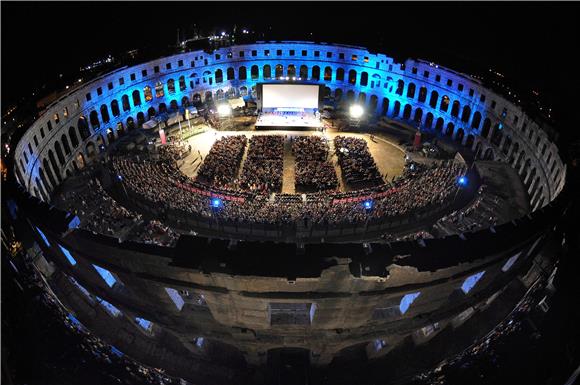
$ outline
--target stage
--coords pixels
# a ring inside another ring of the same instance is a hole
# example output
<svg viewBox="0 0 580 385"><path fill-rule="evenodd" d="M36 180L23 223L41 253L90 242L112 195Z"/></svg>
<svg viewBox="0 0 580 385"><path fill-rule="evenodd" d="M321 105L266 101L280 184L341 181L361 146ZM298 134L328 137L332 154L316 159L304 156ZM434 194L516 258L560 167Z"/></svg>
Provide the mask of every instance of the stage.
<svg viewBox="0 0 580 385"><path fill-rule="evenodd" d="M268 112L263 112L259 114L255 124L256 129L271 129L278 128L287 129L291 128L320 130L323 126L323 124L320 118L320 114L314 112L298 111L272 111Z"/></svg>

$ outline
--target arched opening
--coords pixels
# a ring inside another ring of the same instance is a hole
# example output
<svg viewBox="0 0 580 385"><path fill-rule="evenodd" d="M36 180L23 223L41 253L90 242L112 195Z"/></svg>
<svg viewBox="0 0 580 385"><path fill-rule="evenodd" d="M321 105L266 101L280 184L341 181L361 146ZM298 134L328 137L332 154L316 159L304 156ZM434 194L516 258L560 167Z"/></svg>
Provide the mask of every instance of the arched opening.
<svg viewBox="0 0 580 385"><path fill-rule="evenodd" d="M94 111L91 111L89 117L91 126L94 128L98 128L100 124L98 117L98 114L96 110L92 110Z"/></svg>
<svg viewBox="0 0 580 385"><path fill-rule="evenodd" d="M361 105L365 105L366 103L366 94L362 92L360 93L359 94L358 103Z"/></svg>
<svg viewBox="0 0 580 385"><path fill-rule="evenodd" d="M349 72L349 76L348 81L351 85L355 85L356 84L357 72L354 70L350 70Z"/></svg>
<svg viewBox="0 0 580 385"><path fill-rule="evenodd" d="M68 131L69 137L70 138L72 147L75 148L79 145L79 141L77 137L75 128L71 126Z"/></svg>
<svg viewBox="0 0 580 385"><path fill-rule="evenodd" d="M238 79L241 80L246 80L247 78L247 68L244 66L240 66L238 70Z"/></svg>
<svg viewBox="0 0 580 385"><path fill-rule="evenodd" d="M90 137L91 133L87 122L85 117L81 115L77 123L77 127L79 131L80 136L83 141L89 137ZM95 113L96 115L96 111L92 111Z"/></svg>
<svg viewBox="0 0 580 385"><path fill-rule="evenodd" d="M148 102L152 100L153 98L151 87L147 85L148 86L145 86L143 90L144 96L145 101Z"/></svg>
<svg viewBox="0 0 580 385"><path fill-rule="evenodd" d="M104 141L102 135L98 135L96 139L97 150L99 154L100 153L104 152L105 148ZM114 138L113 139L114 141Z"/></svg>
<svg viewBox="0 0 580 385"><path fill-rule="evenodd" d="M167 108L165 103L160 103L158 108L159 114L164 113L168 112L167 111Z"/></svg>
<svg viewBox="0 0 580 385"><path fill-rule="evenodd" d="M332 79L332 70L330 66L326 66L324 70L324 81L331 81Z"/></svg>
<svg viewBox="0 0 580 385"><path fill-rule="evenodd" d="M482 151L482 146L481 142L479 142L476 144L475 153L475 159L481 159Z"/></svg>
<svg viewBox="0 0 580 385"><path fill-rule="evenodd" d="M459 128L455 136L455 140L460 143L462 142L464 137L465 133L463 129L464 128Z"/></svg>
<svg viewBox="0 0 580 385"><path fill-rule="evenodd" d="M402 96L403 95L404 85L404 81L402 80L398 80L397 83L397 87L395 93Z"/></svg>
<svg viewBox="0 0 580 385"><path fill-rule="evenodd" d="M287 70L287 76L291 78L295 78L296 76L296 68L294 64L289 64Z"/></svg>
<svg viewBox="0 0 580 385"><path fill-rule="evenodd" d="M450 102L450 101L449 97L446 95L444 95L441 100L440 106L440 110L447 113Z"/></svg>
<svg viewBox="0 0 580 385"><path fill-rule="evenodd" d="M115 140L115 136L112 128L107 128L106 132L107 138L109 144L114 142Z"/></svg>
<svg viewBox="0 0 580 385"><path fill-rule="evenodd" d="M324 87L324 96L322 97L327 98L329 98L331 95L331 89L328 87Z"/></svg>
<svg viewBox="0 0 580 385"><path fill-rule="evenodd" d="M85 147L85 151L89 160L90 160L96 156L96 148L94 143L89 141Z"/></svg>
<svg viewBox="0 0 580 385"><path fill-rule="evenodd" d="M202 99L201 100L201 95L199 93L195 93L192 98L192 103L193 101L194 105L198 105L200 104Z"/></svg>
<svg viewBox="0 0 580 385"><path fill-rule="evenodd" d="M49 159L52 166L52 170L53 170L57 179L59 183L62 181L60 174L58 165L57 164L56 159L52 150L49 150L48 155L49 155Z"/></svg>
<svg viewBox="0 0 580 385"><path fill-rule="evenodd" d="M227 80L229 81L234 80L235 76L235 71L233 67L228 67L226 71Z"/></svg>
<svg viewBox="0 0 580 385"><path fill-rule="evenodd" d="M120 112L118 102L115 98L111 103L111 112L114 117L116 117L120 115Z"/></svg>
<svg viewBox="0 0 580 385"><path fill-rule="evenodd" d="M140 94L138 90L134 90L132 93L133 104L134 106L138 106L141 105L141 101Z"/></svg>
<svg viewBox="0 0 580 385"><path fill-rule="evenodd" d="M426 117L425 121L424 126L426 129L430 129L432 127L434 116L431 112L428 112L426 116Z"/></svg>
<svg viewBox="0 0 580 385"><path fill-rule="evenodd" d="M243 86L241 87L240 88L240 96L247 96L248 94L248 92L247 87Z"/></svg>
<svg viewBox="0 0 580 385"><path fill-rule="evenodd" d="M145 117L143 112L142 111L138 113L137 114L137 123L138 127L141 127L145 122Z"/></svg>
<svg viewBox="0 0 580 385"><path fill-rule="evenodd" d="M365 71L364 70L361 74L360 85L363 86L367 86L368 84L368 73Z"/></svg>
<svg viewBox="0 0 580 385"><path fill-rule="evenodd" d="M179 107L178 108L178 104L176 100L174 99L170 101L170 107L169 107L172 112L173 112L177 111Z"/></svg>
<svg viewBox="0 0 580 385"><path fill-rule="evenodd" d="M519 144L517 141L513 146L511 151L511 155L509 161L509 163L513 163L515 159L515 157L519 150Z"/></svg>
<svg viewBox="0 0 580 385"><path fill-rule="evenodd" d="M352 90L348 90L350 91L347 91L346 99L348 103L352 103L354 100L354 91Z"/></svg>
<svg viewBox="0 0 580 385"><path fill-rule="evenodd" d="M60 143L57 140L55 143L55 149L59 163L62 166L65 162L65 158L62 151Z"/></svg>
<svg viewBox="0 0 580 385"><path fill-rule="evenodd" d="M216 84L217 83L222 83L223 81L223 71L221 69L217 69L214 74Z"/></svg>
<svg viewBox="0 0 580 385"><path fill-rule="evenodd" d="M160 98L164 97L164 84L160 81L158 81L155 85L155 90L156 98Z"/></svg>
<svg viewBox="0 0 580 385"><path fill-rule="evenodd" d="M481 122L481 113L478 111L476 111L473 115L473 116L471 124L471 128L478 130L476 129L478 129Z"/></svg>
<svg viewBox="0 0 580 385"><path fill-rule="evenodd" d="M338 68L336 71L336 81L344 81L345 71L343 68Z"/></svg>
<svg viewBox="0 0 580 385"><path fill-rule="evenodd" d="M378 97L375 95L371 95L369 109L371 110L369 111L375 112L377 108L378 102Z"/></svg>
<svg viewBox="0 0 580 385"><path fill-rule="evenodd" d="M454 124L452 123L448 123L445 133L445 135L451 137L453 133L454 129Z"/></svg>
<svg viewBox="0 0 580 385"><path fill-rule="evenodd" d="M393 114L392 116L394 117L398 117L400 113L401 103L397 100L394 105Z"/></svg>
<svg viewBox="0 0 580 385"><path fill-rule="evenodd" d="M487 117L484 121L484 123L482 129L481 136L485 138L488 138L490 132L491 124L491 120L488 118Z"/></svg>
<svg viewBox="0 0 580 385"><path fill-rule="evenodd" d="M259 67L257 65L253 65L251 68L250 73L251 71L251 79L253 80L257 80L259 77Z"/></svg>
<svg viewBox="0 0 580 385"><path fill-rule="evenodd" d="M459 113L460 107L459 101L455 100L452 105L451 114L451 116L456 117L458 117Z"/></svg>
<svg viewBox="0 0 580 385"><path fill-rule="evenodd" d="M189 100L187 96L183 96L185 97L182 97L181 102L181 106L184 107L188 107L189 105Z"/></svg>
<svg viewBox="0 0 580 385"><path fill-rule="evenodd" d="M301 80L307 80L308 78L308 67L305 65L301 65L300 67L300 71L299 76Z"/></svg>
<svg viewBox="0 0 580 385"><path fill-rule="evenodd" d="M280 64L277 64L275 67L275 78L277 79L281 79L279 78L283 77L283 71L284 67Z"/></svg>
<svg viewBox="0 0 580 385"><path fill-rule="evenodd" d="M461 117L461 121L467 123L469 120L471 114L471 110L469 106L465 106L463 109L462 115Z"/></svg>
<svg viewBox="0 0 580 385"><path fill-rule="evenodd" d="M86 161L84 156L82 152L79 152L76 157L76 161L73 163L75 168L82 169L86 166Z"/></svg>
<svg viewBox="0 0 580 385"><path fill-rule="evenodd" d="M525 156L525 152L526 151L522 150L519 155L516 164L516 169L520 170L519 169L521 166L522 161Z"/></svg>
<svg viewBox="0 0 580 385"><path fill-rule="evenodd" d="M216 99L219 100L223 100L225 98L225 94L223 90L222 89L218 89L216 92Z"/></svg>
<svg viewBox="0 0 580 385"><path fill-rule="evenodd" d="M131 107L130 108L129 98L127 95L123 95L122 98L122 108L124 112L125 112L129 111Z"/></svg>
<svg viewBox="0 0 580 385"><path fill-rule="evenodd" d="M135 123L133 118L131 117L129 117L126 122L127 130L130 131L134 129L135 129Z"/></svg>
<svg viewBox="0 0 580 385"><path fill-rule="evenodd" d="M469 135L468 135L465 143L465 147L470 148L472 148L475 138L475 136L471 134Z"/></svg>
<svg viewBox="0 0 580 385"><path fill-rule="evenodd" d="M407 90L407 97L410 98L414 98L415 92L416 87L414 83L409 83Z"/></svg>
<svg viewBox="0 0 580 385"><path fill-rule="evenodd" d="M312 79L315 80L320 80L320 67L318 66L314 66L312 69Z"/></svg>
<svg viewBox="0 0 580 385"><path fill-rule="evenodd" d="M411 105L407 104L406 104L403 111L403 114L402 118L406 120L410 119L412 111L412 109Z"/></svg>
<svg viewBox="0 0 580 385"><path fill-rule="evenodd" d="M101 104L100 111L102 120L104 123L108 123L110 120L110 119L107 106L104 103L102 106ZM94 125L93 126L94 128Z"/></svg>
<svg viewBox="0 0 580 385"><path fill-rule="evenodd" d="M147 111L148 119L152 119L156 115L156 111L154 107L150 107Z"/></svg>
<svg viewBox="0 0 580 385"><path fill-rule="evenodd" d="M116 129L117 133L117 137L121 137L121 136L125 135L125 129L122 123L123 122L118 122L117 125Z"/></svg>
<svg viewBox="0 0 580 385"><path fill-rule="evenodd" d="M213 99L212 92L210 91L206 91L204 97L204 102L206 102L207 103L212 101Z"/></svg>
<svg viewBox="0 0 580 385"><path fill-rule="evenodd" d="M270 79L271 77L271 66L269 65L264 65L263 68L263 78L266 79ZM229 72L229 69L228 70Z"/></svg>
<svg viewBox="0 0 580 385"><path fill-rule="evenodd" d="M71 149L68 142L67 138L65 134L64 133L61 137L61 140L64 151L67 156L71 154Z"/></svg>
<svg viewBox="0 0 580 385"><path fill-rule="evenodd" d="M419 91L418 100L420 102L424 102L426 101L427 93L427 88L423 86L422 86Z"/></svg>
<svg viewBox="0 0 580 385"><path fill-rule="evenodd" d="M169 94L174 94L176 91L175 87L175 83L174 79L169 79L167 82L167 89Z"/></svg>
<svg viewBox="0 0 580 385"><path fill-rule="evenodd" d="M438 92L436 91L432 91L431 94L429 103L430 107L435 108L436 108L437 103L438 99Z"/></svg>
<svg viewBox="0 0 580 385"><path fill-rule="evenodd" d="M56 187L56 181L54 177L50 168L48 160L45 158L43 161L43 165L46 176L47 176L51 186Z"/></svg>
<svg viewBox="0 0 580 385"><path fill-rule="evenodd" d="M423 112L421 108L418 108L415 110L414 121L417 125L418 126L420 126L422 118L422 116Z"/></svg>
<svg viewBox="0 0 580 385"><path fill-rule="evenodd" d="M494 159L493 149L489 148L485 151L484 155L483 160L488 160L493 161Z"/></svg>
<svg viewBox="0 0 580 385"><path fill-rule="evenodd" d="M335 101L339 102L341 100L342 96L342 89L339 88L335 90Z"/></svg>
<svg viewBox="0 0 580 385"><path fill-rule="evenodd" d="M502 147L502 152L505 154L503 155L507 155L511 146L512 142L511 136L508 135L504 141L504 143Z"/></svg>
<svg viewBox="0 0 580 385"><path fill-rule="evenodd" d="M443 117L442 119L441 117L436 120L435 131L440 132L441 132L443 128L444 122Z"/></svg>
<svg viewBox="0 0 580 385"><path fill-rule="evenodd" d="M383 98L382 105L381 115L386 116L388 112L389 105L389 101L390 102L388 98Z"/></svg>
<svg viewBox="0 0 580 385"><path fill-rule="evenodd" d="M180 76L179 79L179 87L180 91L185 91L186 89L185 76Z"/></svg>
<svg viewBox="0 0 580 385"><path fill-rule="evenodd" d="M491 138L491 141L494 145L499 146L503 137L503 135L502 131L503 125L500 123L496 123L494 126Z"/></svg>

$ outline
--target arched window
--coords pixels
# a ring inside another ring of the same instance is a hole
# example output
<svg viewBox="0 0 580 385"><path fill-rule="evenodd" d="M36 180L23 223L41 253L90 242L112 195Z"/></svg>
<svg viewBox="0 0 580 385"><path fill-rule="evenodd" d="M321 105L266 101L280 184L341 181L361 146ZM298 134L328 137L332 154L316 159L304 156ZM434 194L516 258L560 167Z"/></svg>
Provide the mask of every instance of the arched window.
<svg viewBox="0 0 580 385"><path fill-rule="evenodd" d="M149 119L153 118L156 114L156 112L154 107L150 107L147 111L148 117Z"/></svg>
<svg viewBox="0 0 580 385"><path fill-rule="evenodd" d="M173 111L177 111L179 107L178 106L177 100L174 99L170 101L170 110Z"/></svg>
<svg viewBox="0 0 580 385"><path fill-rule="evenodd" d="M62 151L60 143L57 140L55 143L55 149L60 165L63 165L65 162L65 158Z"/></svg>
<svg viewBox="0 0 580 385"><path fill-rule="evenodd" d="M308 67L305 65L301 65L300 68L300 72L299 77L303 80L307 80L308 78Z"/></svg>
<svg viewBox="0 0 580 385"><path fill-rule="evenodd" d="M275 68L275 78L278 79L282 77L283 75L283 66L281 64L277 64Z"/></svg>
<svg viewBox="0 0 580 385"><path fill-rule="evenodd" d="M450 102L450 101L449 97L446 95L442 97L440 106L440 110L447 113Z"/></svg>
<svg viewBox="0 0 580 385"><path fill-rule="evenodd" d="M239 66L239 71L238 79L241 80L246 80L247 78L247 70L245 66L241 66L240 68Z"/></svg>
<svg viewBox="0 0 580 385"><path fill-rule="evenodd" d="M428 112L426 116L425 122L424 123L424 127L428 129L430 129L432 125L434 117L432 113L430 112Z"/></svg>
<svg viewBox="0 0 580 385"><path fill-rule="evenodd" d="M412 111L412 109L411 105L407 104L406 104L404 108L403 115L403 119L410 119Z"/></svg>
<svg viewBox="0 0 580 385"><path fill-rule="evenodd" d="M124 112L125 112L129 111L131 107L130 106L129 99L127 95L123 95L122 98L122 107Z"/></svg>
<svg viewBox="0 0 580 385"><path fill-rule="evenodd" d="M351 70L349 71L348 82L353 85L357 84L356 83L357 73L355 70Z"/></svg>
<svg viewBox="0 0 580 385"><path fill-rule="evenodd" d="M364 92L360 92L362 93L359 93L358 103L361 105L364 105L366 102L366 94Z"/></svg>
<svg viewBox="0 0 580 385"><path fill-rule="evenodd" d="M461 120L463 122L468 122L471 114L471 110L469 106L465 106L462 113Z"/></svg>
<svg viewBox="0 0 580 385"><path fill-rule="evenodd" d="M221 69L217 69L215 72L215 75L214 75L216 83L222 83L223 81L223 71Z"/></svg>
<svg viewBox="0 0 580 385"><path fill-rule="evenodd" d="M144 94L145 101L147 102L151 101L153 97L152 95L152 91L150 86L145 86L143 90Z"/></svg>
<svg viewBox="0 0 580 385"><path fill-rule="evenodd" d="M437 103L438 99L438 92L436 91L432 91L431 94L430 101L429 103L430 107L435 108L436 108Z"/></svg>
<svg viewBox="0 0 580 385"><path fill-rule="evenodd" d="M312 79L316 80L320 80L320 67L318 66L314 66L312 69Z"/></svg>
<svg viewBox="0 0 580 385"><path fill-rule="evenodd" d="M368 73L363 71L361 74L360 85L365 86L369 85L368 84Z"/></svg>
<svg viewBox="0 0 580 385"><path fill-rule="evenodd" d="M421 108L418 108L415 110L414 121L417 125L421 125L422 115L423 112Z"/></svg>
<svg viewBox="0 0 580 385"><path fill-rule="evenodd" d="M395 92L398 95L403 95L404 85L404 81L402 80L398 80L397 83L397 88Z"/></svg>
<svg viewBox="0 0 580 385"><path fill-rule="evenodd" d="M186 87L185 76L181 76L180 78L179 76L179 87L180 91L182 91L186 90Z"/></svg>
<svg viewBox="0 0 580 385"><path fill-rule="evenodd" d="M167 82L167 89L169 94L174 94L176 91L175 87L175 83L174 79L169 79Z"/></svg>
<svg viewBox="0 0 580 385"><path fill-rule="evenodd" d="M137 114L137 123L139 127L144 123L145 123L145 117L143 112L142 111L138 113Z"/></svg>
<svg viewBox="0 0 580 385"><path fill-rule="evenodd" d="M54 154L52 150L49 150L48 154L49 156L50 162L52 166L56 176L59 183L61 182L61 179L58 164L57 166L56 160Z"/></svg>
<svg viewBox="0 0 580 385"><path fill-rule="evenodd" d="M270 79L271 77L271 66L269 65L264 65L263 70L263 78L266 79Z"/></svg>
<svg viewBox="0 0 580 385"><path fill-rule="evenodd" d="M49 164L48 160L46 158L43 160L43 164L46 175L47 175L50 182L53 187L56 186L56 182L54 178L51 170Z"/></svg>
<svg viewBox="0 0 580 385"><path fill-rule="evenodd" d="M70 128L69 126L69 132L68 130L69 137L71 141L73 148L76 148L79 144L78 138L77 137L75 128L71 126Z"/></svg>
<svg viewBox="0 0 580 385"><path fill-rule="evenodd" d="M290 64L287 69L287 76L291 78L294 77L296 77L296 68L294 64Z"/></svg>
<svg viewBox="0 0 580 385"><path fill-rule="evenodd" d="M102 120L104 123L108 123L110 120L110 119L107 106L104 103L102 106L101 104L100 111ZM94 123L93 126L95 126Z"/></svg>
<svg viewBox="0 0 580 385"><path fill-rule="evenodd" d="M327 66L324 70L324 81L331 81L332 79L332 71L331 67Z"/></svg>
<svg viewBox="0 0 580 385"><path fill-rule="evenodd" d="M160 114L163 113L167 112L167 107L165 103L160 103L158 109Z"/></svg>
<svg viewBox="0 0 580 385"><path fill-rule="evenodd" d="M338 88L335 91L335 101L339 102L341 100L342 96L342 89Z"/></svg>
<svg viewBox="0 0 580 385"><path fill-rule="evenodd" d="M160 81L156 83L155 88L156 94L156 98L159 98L164 97L164 86L162 82Z"/></svg>
<svg viewBox="0 0 580 385"><path fill-rule="evenodd" d="M371 95L369 109L371 110L369 111L375 112L377 108L378 102L378 97L375 95Z"/></svg>
<svg viewBox="0 0 580 385"><path fill-rule="evenodd" d="M345 73L343 68L338 68L336 72L336 80L339 81L344 81L344 75Z"/></svg>
<svg viewBox="0 0 580 385"><path fill-rule="evenodd" d="M64 151L67 156L70 155L71 151L67 138L65 134L64 133L61 137L61 141L63 145Z"/></svg>
<svg viewBox="0 0 580 385"><path fill-rule="evenodd" d="M134 90L132 94L133 104L133 106L138 106L141 104L141 100L139 91L138 90Z"/></svg>
<svg viewBox="0 0 580 385"><path fill-rule="evenodd" d="M100 123L98 118L98 114L97 111L93 110L93 112L92 110L89 117L90 119L90 123L93 128L98 127L99 127Z"/></svg>
<svg viewBox="0 0 580 385"><path fill-rule="evenodd" d="M119 109L118 102L115 98L111 103L111 112L114 117L116 117L120 115L120 111Z"/></svg>
<svg viewBox="0 0 580 385"><path fill-rule="evenodd" d="M482 136L486 138L488 137L490 131L491 125L491 120L488 118L487 117L484 121L483 127L482 130Z"/></svg>
<svg viewBox="0 0 580 385"><path fill-rule="evenodd" d="M251 79L254 80L258 79L259 77L259 69L257 65L253 65L251 68Z"/></svg>
<svg viewBox="0 0 580 385"><path fill-rule="evenodd" d="M234 68L230 67L228 69L227 67L226 74L227 80L230 81L235 79L235 72Z"/></svg>
<svg viewBox="0 0 580 385"><path fill-rule="evenodd" d="M217 100L221 100L225 98L225 94L223 90L222 89L218 89L216 92L216 98Z"/></svg>
<svg viewBox="0 0 580 385"><path fill-rule="evenodd" d="M382 106L382 110L381 115L385 116L386 114L387 116L389 106L389 102L390 102L388 98L383 98Z"/></svg>
<svg viewBox="0 0 580 385"><path fill-rule="evenodd" d="M478 111L476 111L473 115L471 126L471 128L478 129L481 122L481 113Z"/></svg>
<svg viewBox="0 0 580 385"><path fill-rule="evenodd" d="M424 102L426 101L427 93L427 88L425 87L421 87L419 91L418 101L420 102Z"/></svg>
<svg viewBox="0 0 580 385"><path fill-rule="evenodd" d="M396 101L394 106L393 113L392 117L397 117L399 115L400 111L400 109L401 105L399 101Z"/></svg>
<svg viewBox="0 0 580 385"><path fill-rule="evenodd" d="M410 98L414 98L415 93L415 89L416 87L414 83L409 83L407 91L407 97Z"/></svg>
<svg viewBox="0 0 580 385"><path fill-rule="evenodd" d="M456 117L458 117L459 113L460 107L459 101L455 100L452 105L451 116Z"/></svg>

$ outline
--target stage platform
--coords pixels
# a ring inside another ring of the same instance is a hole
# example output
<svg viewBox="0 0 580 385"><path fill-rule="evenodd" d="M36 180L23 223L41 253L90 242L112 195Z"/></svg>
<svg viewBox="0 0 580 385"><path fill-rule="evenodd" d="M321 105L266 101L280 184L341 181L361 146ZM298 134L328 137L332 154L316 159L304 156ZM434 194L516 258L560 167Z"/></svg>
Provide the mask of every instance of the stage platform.
<svg viewBox="0 0 580 385"><path fill-rule="evenodd" d="M305 112L301 113L297 112L270 112L268 113L261 113L258 117L255 124L256 129L271 129L276 128L287 129L291 128L306 129L315 129L313 130L321 129L323 125L319 114L309 113Z"/></svg>

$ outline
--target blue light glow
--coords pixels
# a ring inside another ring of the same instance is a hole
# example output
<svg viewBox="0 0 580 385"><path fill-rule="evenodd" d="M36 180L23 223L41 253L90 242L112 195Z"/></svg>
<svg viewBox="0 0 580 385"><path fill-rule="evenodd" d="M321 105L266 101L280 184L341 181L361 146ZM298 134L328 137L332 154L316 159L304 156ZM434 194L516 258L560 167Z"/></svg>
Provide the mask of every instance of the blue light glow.
<svg viewBox="0 0 580 385"><path fill-rule="evenodd" d="M144 330L149 331L152 329L152 322L142 318L136 317L135 319L136 321Z"/></svg>
<svg viewBox="0 0 580 385"><path fill-rule="evenodd" d="M111 350L113 354L118 355L116 356L121 357L125 354L123 353L115 347L113 346L111 346Z"/></svg>
<svg viewBox="0 0 580 385"><path fill-rule="evenodd" d="M69 222L68 227L70 229L74 229L79 227L80 223L80 219L78 216L74 216L72 220Z"/></svg>
<svg viewBox="0 0 580 385"><path fill-rule="evenodd" d="M47 246L49 247L51 246L49 242L48 241L48 240L43 232L37 227L35 227L41 237Z"/></svg>
<svg viewBox="0 0 580 385"><path fill-rule="evenodd" d="M204 338L203 337L200 337L196 338L195 344L200 348L203 346L204 342Z"/></svg>
<svg viewBox="0 0 580 385"><path fill-rule="evenodd" d="M73 266L77 263L75 259L74 259L69 251L59 244L58 246L67 259Z"/></svg>
<svg viewBox="0 0 580 385"><path fill-rule="evenodd" d="M484 271L477 273L468 277L464 282L461 287L462 291L466 294L472 289L481 278L484 275L485 271Z"/></svg>
<svg viewBox="0 0 580 385"><path fill-rule="evenodd" d="M115 317L121 314L121 311L113 305L105 300L97 296L96 298L97 300L105 309L107 311L113 316Z"/></svg>
<svg viewBox="0 0 580 385"><path fill-rule="evenodd" d="M363 203L363 207L367 210L368 210L372 209L373 205L373 200L369 199L370 200L365 200Z"/></svg>
<svg viewBox="0 0 580 385"><path fill-rule="evenodd" d="M399 307L401 314L405 314L409 307L420 294L420 292L415 292L417 293L412 293L404 295L401 300Z"/></svg>
<svg viewBox="0 0 580 385"><path fill-rule="evenodd" d="M211 201L211 206L214 208L220 208L222 205L222 200L218 198L212 198Z"/></svg>
<svg viewBox="0 0 580 385"><path fill-rule="evenodd" d="M123 179L122 175L117 175L117 179L120 181L124 180Z"/></svg>
<svg viewBox="0 0 580 385"><path fill-rule="evenodd" d="M171 299L172 300L179 311L181 310L184 304L184 300L176 290L172 288L165 288L166 291Z"/></svg>
<svg viewBox="0 0 580 385"><path fill-rule="evenodd" d="M116 282L117 281L109 271L96 265L93 265L96 270L98 273L108 285L109 287L113 287Z"/></svg>
<svg viewBox="0 0 580 385"><path fill-rule="evenodd" d="M462 187L467 185L468 183L468 178L465 176L460 176L457 181L457 184Z"/></svg>

